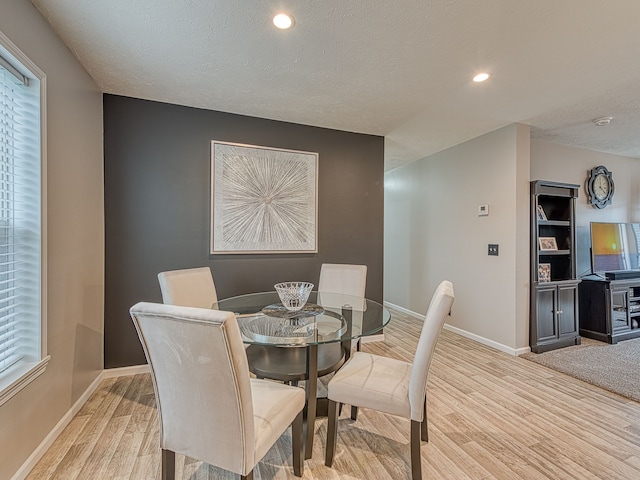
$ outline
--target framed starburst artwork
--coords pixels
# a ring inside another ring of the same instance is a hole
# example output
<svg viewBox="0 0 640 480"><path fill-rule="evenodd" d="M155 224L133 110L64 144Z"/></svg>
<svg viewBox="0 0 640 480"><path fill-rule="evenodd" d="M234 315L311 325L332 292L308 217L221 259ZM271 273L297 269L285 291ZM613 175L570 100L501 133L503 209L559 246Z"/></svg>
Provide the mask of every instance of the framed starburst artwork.
<svg viewBox="0 0 640 480"><path fill-rule="evenodd" d="M211 166L211 239L210 254L317 253L317 179L318 157L316 153L216 141L212 141Z"/></svg>

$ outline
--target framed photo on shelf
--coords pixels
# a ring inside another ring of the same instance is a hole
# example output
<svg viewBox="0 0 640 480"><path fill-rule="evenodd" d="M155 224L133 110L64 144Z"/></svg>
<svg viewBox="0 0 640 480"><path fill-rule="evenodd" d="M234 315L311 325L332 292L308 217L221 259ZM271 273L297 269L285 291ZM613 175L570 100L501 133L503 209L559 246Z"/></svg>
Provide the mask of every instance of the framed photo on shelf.
<svg viewBox="0 0 640 480"><path fill-rule="evenodd" d="M539 237L539 246L541 251L557 251L558 249L555 237Z"/></svg>
<svg viewBox="0 0 640 480"><path fill-rule="evenodd" d="M537 220L542 221L546 221L548 220L543 208L541 205L537 205Z"/></svg>
<svg viewBox="0 0 640 480"><path fill-rule="evenodd" d="M541 263L538 267L538 281L542 283L543 282L550 282L551 280L551 264L547 263Z"/></svg>

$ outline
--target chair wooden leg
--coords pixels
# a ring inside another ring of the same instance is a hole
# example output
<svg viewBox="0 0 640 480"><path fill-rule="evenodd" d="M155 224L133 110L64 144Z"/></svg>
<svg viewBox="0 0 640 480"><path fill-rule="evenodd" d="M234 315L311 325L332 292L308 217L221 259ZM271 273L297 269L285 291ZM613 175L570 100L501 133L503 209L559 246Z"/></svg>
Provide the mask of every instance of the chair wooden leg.
<svg viewBox="0 0 640 480"><path fill-rule="evenodd" d="M351 411L350 418L355 421L357 420L358 411L358 407L356 406L351 406ZM342 413L342 409L343 405L342 402L339 406L338 415L339 417Z"/></svg>
<svg viewBox="0 0 640 480"><path fill-rule="evenodd" d="M241 480L253 480L253 470L246 475L241 475Z"/></svg>
<svg viewBox="0 0 640 480"><path fill-rule="evenodd" d="M358 411L358 407L356 406L351 406L351 419L355 421L356 420L357 420Z"/></svg>
<svg viewBox="0 0 640 480"><path fill-rule="evenodd" d="M303 412L301 411L294 420L292 424L292 437L293 465L295 476L300 477L303 475L304 467L304 449L303 416Z"/></svg>
<svg viewBox="0 0 640 480"><path fill-rule="evenodd" d="M168 450L162 449L162 463L161 470L162 468L161 477L162 480L175 480L175 452Z"/></svg>
<svg viewBox="0 0 640 480"><path fill-rule="evenodd" d="M331 467L335 453L337 438L338 403L331 400L328 401L328 413L327 436L327 441L325 459L325 466Z"/></svg>
<svg viewBox="0 0 640 480"><path fill-rule="evenodd" d="M428 442L428 431L427 410L427 404L426 399L425 397L423 416L423 420L421 423L421 439L426 442Z"/></svg>
<svg viewBox="0 0 640 480"><path fill-rule="evenodd" d="M411 462L412 480L422 480L421 469L421 456L420 452L421 442L421 422L411 420L411 430L410 437L411 453Z"/></svg>

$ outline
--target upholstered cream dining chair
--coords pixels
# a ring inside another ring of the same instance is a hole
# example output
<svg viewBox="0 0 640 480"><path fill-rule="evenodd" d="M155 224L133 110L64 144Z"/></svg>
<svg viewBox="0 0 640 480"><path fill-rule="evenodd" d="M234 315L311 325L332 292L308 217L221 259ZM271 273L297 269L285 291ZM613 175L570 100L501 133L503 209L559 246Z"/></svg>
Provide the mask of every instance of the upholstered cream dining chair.
<svg viewBox="0 0 640 480"><path fill-rule="evenodd" d="M317 291L321 293L334 293L363 298L365 297L367 269L367 265L335 264L330 264L324 263L321 268Z"/></svg>
<svg viewBox="0 0 640 480"><path fill-rule="evenodd" d="M318 300L325 308L329 308L333 307L337 312L341 312L344 301L343 295L355 297L349 301L353 303L352 308L352 317L356 325L360 325L366 305L365 293L366 289L367 265L345 264L338 264L322 263L318 285ZM361 342L359 338L351 343L351 350L355 347L358 352L361 347ZM351 419L357 420L357 407L352 407L351 412ZM350 357L350 350L347 354L347 358ZM356 296L360 301L355 301Z"/></svg>
<svg viewBox="0 0 640 480"><path fill-rule="evenodd" d="M353 297L350 302L354 303L352 307L355 325L360 323L355 321L358 316L361 318L366 307L365 292L366 288L367 266L363 265L341 264L325 264L321 266L318 288L318 301L325 307L335 307L339 312L341 309L345 300L340 295L347 295ZM360 340L354 341L359 351L360 347Z"/></svg>
<svg viewBox="0 0 640 480"><path fill-rule="evenodd" d="M179 453L241 475L243 479L253 479L253 469L290 425L292 426L293 464L295 476L303 476L303 412L305 393L300 388L268 381L250 378L247 361L235 315L231 312L142 302L133 306L130 311L150 367L160 426L160 446L162 450L162 480L174 479L175 473L175 453Z"/></svg>
<svg viewBox="0 0 640 480"><path fill-rule="evenodd" d="M194 268L160 272L158 278L162 294L163 303L172 305L187 306L203 308L212 308L212 306L217 300L217 294L211 271L209 267Z"/></svg>
<svg viewBox="0 0 640 480"><path fill-rule="evenodd" d="M452 284L448 281L443 281L437 288L430 301L418 343L413 363L362 352L356 352L328 383L329 409L325 465L332 466L336 447L337 433L338 405L343 403L358 407L370 408L389 414L403 417L411 420L410 440L412 480L421 480L421 468L420 445L421 439L428 441L426 398L427 378L431 361L441 329L454 301L454 292Z"/></svg>

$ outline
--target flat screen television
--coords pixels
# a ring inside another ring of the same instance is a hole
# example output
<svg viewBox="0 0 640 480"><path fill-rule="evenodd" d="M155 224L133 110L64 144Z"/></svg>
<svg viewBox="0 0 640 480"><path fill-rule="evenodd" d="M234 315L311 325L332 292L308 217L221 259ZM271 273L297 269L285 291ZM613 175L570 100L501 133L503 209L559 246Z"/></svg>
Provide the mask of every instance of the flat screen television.
<svg viewBox="0 0 640 480"><path fill-rule="evenodd" d="M593 273L601 273L631 271L640 271L639 257L640 247L640 223L614 223L592 222L590 227L591 235L591 264Z"/></svg>

